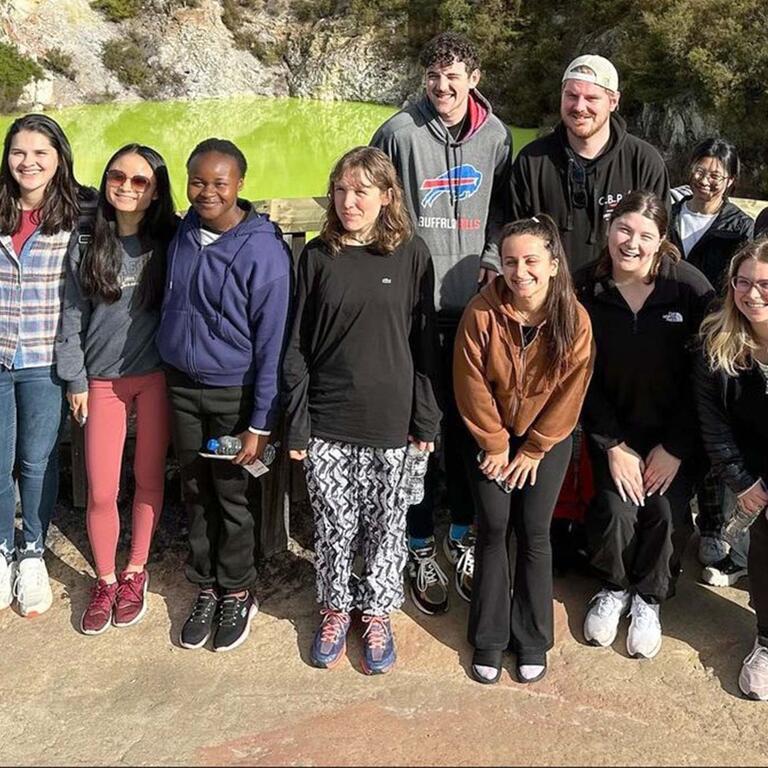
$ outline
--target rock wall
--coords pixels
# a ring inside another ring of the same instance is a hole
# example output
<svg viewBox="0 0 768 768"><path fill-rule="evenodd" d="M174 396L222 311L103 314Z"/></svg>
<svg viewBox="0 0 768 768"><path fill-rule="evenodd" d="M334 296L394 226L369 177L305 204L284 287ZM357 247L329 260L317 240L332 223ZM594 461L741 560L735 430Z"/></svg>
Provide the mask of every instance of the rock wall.
<svg viewBox="0 0 768 768"><path fill-rule="evenodd" d="M29 85L20 99L19 109L66 106L86 102L139 99L136 89L124 86L101 60L104 43L129 37L141 39L149 67L160 67L173 74L172 82L158 92L157 98L181 98L224 97L247 94L400 103L419 86L420 72L410 63L389 58L372 31L360 32L343 19L324 19L313 24L296 20L291 14L289 1L273 0L256 10L237 7L241 17L237 31L248 35L258 49L255 54L239 46L222 19L221 0L200 0L187 6L162 0L153 0L139 18L117 23L109 22L85 0L8 0L0 4L0 38L14 43L24 54L42 62L47 51L55 47L73 58L73 78L47 71L45 79Z"/></svg>

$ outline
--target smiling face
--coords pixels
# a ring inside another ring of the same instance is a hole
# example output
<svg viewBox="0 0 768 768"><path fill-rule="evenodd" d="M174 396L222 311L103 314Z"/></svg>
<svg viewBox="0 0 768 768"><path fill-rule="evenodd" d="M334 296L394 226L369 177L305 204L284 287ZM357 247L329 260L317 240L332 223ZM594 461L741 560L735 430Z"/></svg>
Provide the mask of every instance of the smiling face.
<svg viewBox="0 0 768 768"><path fill-rule="evenodd" d="M464 117L468 108L469 91L477 86L481 72L477 69L467 73L466 63L454 60L450 65L441 65L437 63L429 66L426 71L426 94L442 121L448 126L457 125Z"/></svg>
<svg viewBox="0 0 768 768"><path fill-rule="evenodd" d="M694 162L689 174L689 181L694 197L703 204L716 204L722 201L723 197L733 183L721 161L713 157L703 157Z"/></svg>
<svg viewBox="0 0 768 768"><path fill-rule="evenodd" d="M157 182L153 169L144 157L136 153L131 152L120 156L113 161L108 168L105 189L105 195L108 202L114 207L117 214L124 213L144 213L150 206L153 200L157 198Z"/></svg>
<svg viewBox="0 0 768 768"><path fill-rule="evenodd" d="M55 175L59 164L59 155L47 136L37 131L21 130L12 137L8 159L8 166L11 176L19 185L22 201L26 199L35 205L41 204L46 188Z"/></svg>
<svg viewBox="0 0 768 768"><path fill-rule="evenodd" d="M747 258L739 267L735 280L736 284L733 288L734 302L738 308L751 324L768 324L768 263L751 258Z"/></svg>
<svg viewBox="0 0 768 768"><path fill-rule="evenodd" d="M240 217L238 212L237 201L238 195L242 188L244 181L235 158L229 155L213 151L196 155L190 163L188 170L187 192L188 200L202 221L219 230L226 230L238 222Z"/></svg>
<svg viewBox="0 0 768 768"><path fill-rule="evenodd" d="M569 79L563 83L561 94L561 118L569 134L581 140L589 139L600 131L607 123L611 114L619 105L619 94L592 83L581 80Z"/></svg>
<svg viewBox="0 0 768 768"><path fill-rule="evenodd" d="M662 239L658 227L655 222L639 213L633 212L619 216L611 223L608 236L608 247L612 265L612 271L615 279L619 276L645 279L650 272Z"/></svg>
<svg viewBox="0 0 768 768"><path fill-rule="evenodd" d="M559 265L557 260L552 258L544 240L536 235L526 234L508 236L503 242L501 252L502 274L506 283L513 295L513 301L522 308L537 309L544 304L552 280L558 272Z"/></svg>
<svg viewBox="0 0 768 768"><path fill-rule="evenodd" d="M363 171L348 170L334 185L333 195L335 212L347 233L354 235L357 240L364 240L368 236L379 217L382 208L390 203L392 195L391 190L382 190L373 184L368 174Z"/></svg>

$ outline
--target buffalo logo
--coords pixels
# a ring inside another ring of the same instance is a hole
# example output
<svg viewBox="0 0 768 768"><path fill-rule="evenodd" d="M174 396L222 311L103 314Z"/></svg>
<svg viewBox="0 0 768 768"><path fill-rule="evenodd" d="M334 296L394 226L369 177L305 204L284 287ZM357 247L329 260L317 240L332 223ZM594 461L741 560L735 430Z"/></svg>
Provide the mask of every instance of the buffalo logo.
<svg viewBox="0 0 768 768"><path fill-rule="evenodd" d="M474 195L482 184L483 174L471 164L463 164L454 167L434 178L425 179L422 183L420 189L427 192L422 201L425 207L431 207L436 200L445 193L449 195L453 193L458 200L464 200Z"/></svg>

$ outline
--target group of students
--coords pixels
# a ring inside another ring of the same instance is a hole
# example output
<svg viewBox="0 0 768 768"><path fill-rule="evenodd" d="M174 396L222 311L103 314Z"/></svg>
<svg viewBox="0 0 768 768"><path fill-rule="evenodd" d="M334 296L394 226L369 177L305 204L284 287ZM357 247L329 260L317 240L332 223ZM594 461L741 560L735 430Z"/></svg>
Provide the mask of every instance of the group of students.
<svg viewBox="0 0 768 768"><path fill-rule="evenodd" d="M306 245L295 271L278 227L239 196L248 164L232 142L209 138L194 148L187 162L188 213L177 219L165 162L153 149L132 143L118 150L105 165L98 192L80 186L73 177L71 148L59 126L45 115L28 115L13 122L5 138L0 175L0 419L0 609L16 600L23 616L48 610L53 599L42 554L57 491L57 438L66 408L85 429L88 500L86 522L97 577L80 626L86 635L137 623L147 611L147 555L162 508L165 458L171 438L180 466L189 530L188 578L199 589L179 639L182 647L229 651L244 642L259 605L253 592L259 507L258 481L244 468L263 456L285 412L284 448L304 466L315 527L315 564L320 619L310 654L315 666L331 668L343 658L354 611L360 612L366 673L387 673L397 659L390 615L405 602L404 568L416 607L435 614L447 609L446 577L436 562L432 518L440 462L430 458L425 506L409 508L413 454L432 454L440 440L453 519L445 545L459 594L470 601L471 675L482 684L498 681L507 649L515 654L517 679L526 684L543 678L554 639L550 523L572 456L574 430L580 421L593 472L594 496L586 517L591 563L603 584L585 610L584 637L592 645L611 646L622 617L629 612L628 652L649 659L661 649L660 604L672 594L691 529L691 499L702 494L704 470L711 465L710 487L728 486L743 509L756 514L768 504L768 239L757 239L726 200L738 170L729 159L730 145L711 141L693 155L689 193L669 212L657 190L630 190L611 205L598 258L574 270L557 220L543 211L508 222L515 185L508 134L477 92L472 47L456 35L441 35L424 52L427 88L423 101L386 122L367 147L353 148L336 163L329 177L327 214L320 235ZM768 699L768 577L761 569L768 546L768 520L761 514L750 531L750 592L757 617L757 640L740 671L744 694ZM128 415L137 414L131 551L124 569L117 569L118 488ZM584 99L583 83L605 88L597 56L566 69L563 99ZM225 462L204 456L207 439L225 435L239 437L240 450ZM496 183L485 187L467 144L478 136ZM428 130L435 161L457 163L437 175L415 148ZM20 492L22 529L16 544L14 467ZM586 196L585 179L570 167L569 186ZM438 200L455 218L427 215ZM719 253L701 245L708 236L723 246Z"/></svg>

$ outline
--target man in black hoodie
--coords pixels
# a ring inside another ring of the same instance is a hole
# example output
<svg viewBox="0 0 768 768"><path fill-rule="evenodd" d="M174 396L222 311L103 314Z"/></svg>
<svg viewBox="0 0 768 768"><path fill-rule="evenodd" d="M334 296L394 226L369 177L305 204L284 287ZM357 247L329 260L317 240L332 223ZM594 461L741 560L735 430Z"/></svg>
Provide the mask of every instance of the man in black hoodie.
<svg viewBox="0 0 768 768"><path fill-rule="evenodd" d="M613 207L632 190L652 191L666 202L669 190L668 171L658 151L646 142L628 133L623 119L616 113L620 98L618 74L612 63L601 56L589 54L577 57L566 69L562 81L560 114L561 121L550 134L534 141L521 150L513 166L511 182L513 218L517 219L545 213L553 217L559 227L572 272L596 259L604 243L608 219Z"/></svg>

